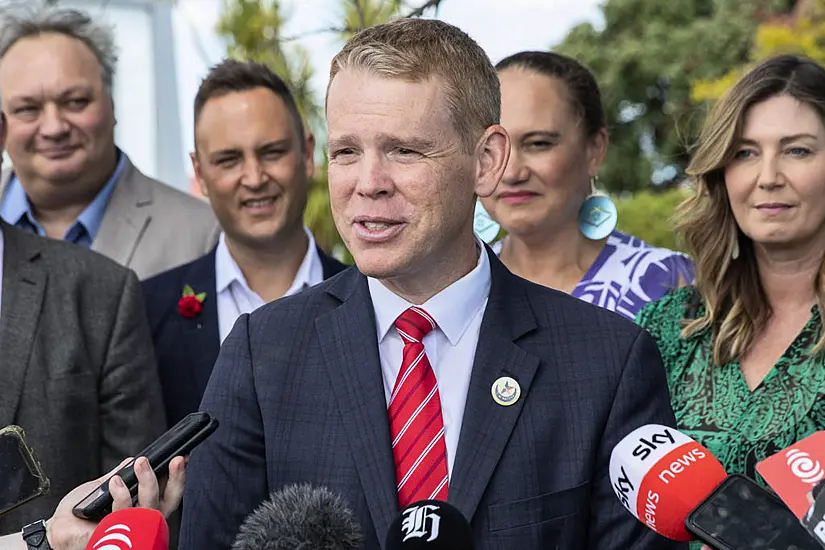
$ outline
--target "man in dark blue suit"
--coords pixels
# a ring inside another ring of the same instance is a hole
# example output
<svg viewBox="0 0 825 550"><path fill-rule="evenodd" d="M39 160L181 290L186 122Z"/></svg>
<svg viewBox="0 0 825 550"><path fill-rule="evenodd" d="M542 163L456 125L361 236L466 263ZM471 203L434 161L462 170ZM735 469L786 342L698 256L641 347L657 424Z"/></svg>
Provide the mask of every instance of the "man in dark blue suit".
<svg viewBox="0 0 825 550"><path fill-rule="evenodd" d="M216 247L205 256L142 282L157 357L169 426L198 408L222 343L240 314L247 313L274 299L295 294L346 268L317 247L312 234L302 225L309 183L313 173L314 137L306 131L293 98L283 81L264 65L230 60L213 67L201 85L195 100L195 151L191 156L197 181L210 202L223 230Z"/></svg>
<svg viewBox="0 0 825 550"><path fill-rule="evenodd" d="M330 201L335 222L357 265L296 296L284 298L240 317L222 348L201 406L219 419L222 426L192 454L187 476L181 540L183 550L229 549L243 519L274 491L293 483L321 484L344 498L360 522L367 550L384 549L387 530L401 506L431 498L451 501L471 523L477 549L668 550L681 547L654 534L632 516L614 495L608 473L611 449L632 430L648 423L675 425L661 358L650 336L631 321L559 292L532 284L510 273L472 232L475 197L493 194L510 155L510 138L499 124L500 96L497 74L483 50L462 31L438 20L405 19L363 30L333 59L327 96Z"/></svg>

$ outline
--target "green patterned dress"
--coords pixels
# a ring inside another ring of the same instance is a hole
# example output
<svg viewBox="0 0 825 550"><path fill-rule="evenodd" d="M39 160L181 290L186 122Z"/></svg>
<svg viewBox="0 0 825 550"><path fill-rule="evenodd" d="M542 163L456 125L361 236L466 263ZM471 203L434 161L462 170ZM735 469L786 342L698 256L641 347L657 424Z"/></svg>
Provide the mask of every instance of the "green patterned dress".
<svg viewBox="0 0 825 550"><path fill-rule="evenodd" d="M666 369L673 407L680 430L707 447L729 473L742 473L766 485L754 468L758 462L825 427L825 361L822 357L810 358L805 354L817 341L821 332L820 314L817 307L813 307L809 321L758 387L751 391L746 384L737 360L720 367L712 367L711 337L708 331L684 341L679 335L682 321L689 312L695 316L704 313L694 288L686 287L676 290L658 301L649 304L637 315L637 321L653 335L659 346Z"/></svg>

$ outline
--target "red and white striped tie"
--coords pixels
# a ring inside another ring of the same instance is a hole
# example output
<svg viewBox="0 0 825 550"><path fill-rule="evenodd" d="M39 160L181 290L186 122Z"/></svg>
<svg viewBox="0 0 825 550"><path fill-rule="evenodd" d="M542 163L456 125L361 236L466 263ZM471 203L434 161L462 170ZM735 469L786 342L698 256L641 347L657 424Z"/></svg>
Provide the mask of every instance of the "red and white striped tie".
<svg viewBox="0 0 825 550"><path fill-rule="evenodd" d="M447 457L440 397L435 376L425 352L422 341L425 335L435 328L436 324L432 317L420 308L411 307L399 316L395 325L404 343L402 365L395 383L389 407L390 427L396 471L399 503L402 508L413 502L428 499L447 500L448 478Z"/></svg>

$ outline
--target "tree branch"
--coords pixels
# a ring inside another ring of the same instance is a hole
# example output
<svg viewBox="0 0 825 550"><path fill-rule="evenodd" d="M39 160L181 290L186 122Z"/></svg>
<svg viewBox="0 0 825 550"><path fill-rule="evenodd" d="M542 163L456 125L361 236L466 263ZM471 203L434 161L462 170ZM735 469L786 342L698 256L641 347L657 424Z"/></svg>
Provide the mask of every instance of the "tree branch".
<svg viewBox="0 0 825 550"><path fill-rule="evenodd" d="M354 6L357 11L360 26L358 28L346 27L325 27L304 32L289 36L279 38L279 41L283 43L296 41L311 36L330 33L341 34L353 34L363 29L366 24L363 9L360 0L352 0ZM429 9L435 9L436 15L440 5L443 0L428 0L424 3L401 17L408 18L420 17Z"/></svg>
<svg viewBox="0 0 825 550"><path fill-rule="evenodd" d="M425 11L429 9L434 8L436 13L442 0L429 0L419 7L414 9L404 17L409 18L419 17L423 15Z"/></svg>

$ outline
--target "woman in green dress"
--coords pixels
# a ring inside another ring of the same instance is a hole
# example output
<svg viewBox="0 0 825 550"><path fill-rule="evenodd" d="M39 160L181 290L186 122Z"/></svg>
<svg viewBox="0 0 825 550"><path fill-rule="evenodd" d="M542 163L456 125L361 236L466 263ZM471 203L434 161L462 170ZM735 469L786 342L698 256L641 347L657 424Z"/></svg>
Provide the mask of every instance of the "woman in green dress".
<svg viewBox="0 0 825 550"><path fill-rule="evenodd" d="M755 469L757 463L818 430L825 429L825 363L821 316L825 295L825 69L807 58L787 55L771 58L750 71L720 100L707 119L688 170L695 186L695 195L680 207L678 229L696 266L695 285L677 290L645 307L636 318L657 340L666 365L676 418L681 430L708 448L730 473L742 473L764 484Z"/></svg>

